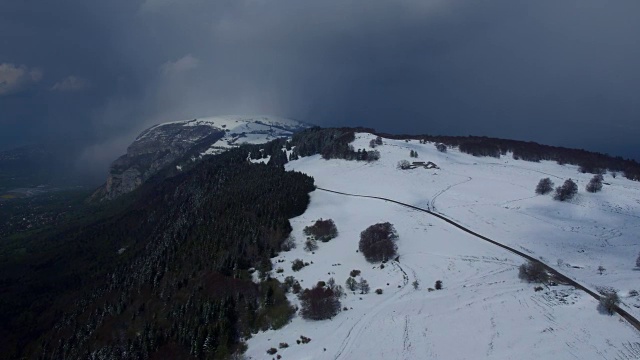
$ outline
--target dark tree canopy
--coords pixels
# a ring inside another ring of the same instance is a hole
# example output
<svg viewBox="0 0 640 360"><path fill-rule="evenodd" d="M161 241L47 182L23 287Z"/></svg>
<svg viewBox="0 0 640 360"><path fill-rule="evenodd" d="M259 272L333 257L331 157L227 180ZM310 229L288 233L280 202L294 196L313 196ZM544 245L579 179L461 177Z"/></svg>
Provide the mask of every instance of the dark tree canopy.
<svg viewBox="0 0 640 360"><path fill-rule="evenodd" d="M257 330L282 327L295 313L277 280L265 279L256 285L252 280L252 267L266 274L271 268L270 257L277 253L292 230L288 219L304 212L309 201L309 193L314 188L312 179L300 173L283 171L282 167L247 163L248 154L281 152L282 141L273 145L245 147L207 158L177 171L171 166L160 172L132 193L112 203L93 217L24 239L20 243L30 253L29 257L2 259L0 266L2 290L0 294L0 352L3 358L86 359L92 353L101 358L189 358L225 358L242 349L242 339Z"/></svg>
<svg viewBox="0 0 640 360"><path fill-rule="evenodd" d="M599 174L597 174L593 176L593 177L586 186L586 191L592 193L598 192L602 190L603 183L603 176Z"/></svg>
<svg viewBox="0 0 640 360"><path fill-rule="evenodd" d="M572 199L577 193L578 189L577 184L571 179L567 179L562 186L557 187L554 196L554 200L564 201Z"/></svg>
<svg viewBox="0 0 640 360"><path fill-rule="evenodd" d="M305 235L313 237L314 239L319 240L323 242L327 242L333 238L337 237L338 233L337 227L332 219L328 219L324 220L319 218L313 225L305 227L303 231Z"/></svg>
<svg viewBox="0 0 640 360"><path fill-rule="evenodd" d="M548 274L545 268L541 263L530 261L521 265L519 269L519 278L528 282L536 282L543 283L548 280Z"/></svg>
<svg viewBox="0 0 640 360"><path fill-rule="evenodd" d="M339 299L331 288L319 284L311 289L306 289L300 294L301 306L300 312L303 318L314 320L323 320L332 318L339 313L341 305Z"/></svg>
<svg viewBox="0 0 640 360"><path fill-rule="evenodd" d="M537 195L538 194L542 195L550 193L553 189L554 184L551 180L550 178L544 178L539 181L535 191Z"/></svg>
<svg viewBox="0 0 640 360"><path fill-rule="evenodd" d="M614 314L620 302L619 296L616 291L610 290L605 292L601 294L600 299L600 304L601 308L610 314Z"/></svg>
<svg viewBox="0 0 640 360"><path fill-rule="evenodd" d="M316 127L294 134L292 140L292 144L296 146L293 151L296 157L301 156L309 156L319 154L325 159L340 159L362 161L374 161L380 159L380 154L377 150L368 151L364 149L355 150L351 144L355 139L355 131L358 130L371 132L373 129L331 128L325 129ZM380 145L376 140L375 144Z"/></svg>
<svg viewBox="0 0 640 360"><path fill-rule="evenodd" d="M386 261L393 258L396 254L397 248L396 241L398 237L397 233L393 225L388 222L372 225L362 232L360 236L359 249L363 254L368 262L373 262Z"/></svg>

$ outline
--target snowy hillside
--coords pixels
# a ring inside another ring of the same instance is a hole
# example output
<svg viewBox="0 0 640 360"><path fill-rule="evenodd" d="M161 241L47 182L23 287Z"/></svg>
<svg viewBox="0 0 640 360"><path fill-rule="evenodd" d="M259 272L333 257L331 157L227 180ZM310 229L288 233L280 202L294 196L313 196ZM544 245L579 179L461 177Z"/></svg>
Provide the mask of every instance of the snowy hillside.
<svg viewBox="0 0 640 360"><path fill-rule="evenodd" d="M253 144L258 144L265 143L277 138L290 136L296 131L298 131L310 126L295 120L273 116L253 115L227 115L221 116L199 118L188 120L163 123L149 129L144 133L140 135L138 139L143 138L146 134L160 127L168 125L182 125L186 127L207 126L221 130L225 132L224 136L212 144L210 148L202 154L205 155L216 154L244 143Z"/></svg>
<svg viewBox="0 0 640 360"><path fill-rule="evenodd" d="M127 149L127 153L117 159L111 164L108 177L104 186L100 188L92 195L92 199L100 201L107 199L113 199L137 188L145 181L164 167L190 152L192 159L206 155L218 154L245 143L252 144L258 144L265 143L278 138L289 137L297 131L310 126L294 120L270 116L251 116L229 115L163 123L151 127L143 131Z"/></svg>
<svg viewBox="0 0 640 360"><path fill-rule="evenodd" d="M306 213L291 220L297 247L272 259L274 269L272 276L282 280L293 275L305 289L332 277L343 287L352 269L358 269L371 286L369 295L347 291L341 306L348 308L330 320L310 321L297 316L283 329L256 334L248 342L248 358L271 359L279 355L286 359L640 359L640 333L617 315L612 316L599 312L597 301L585 293L568 286L551 286L535 292L534 285L518 280L518 266L525 261L514 254L478 239L428 214L380 200L359 198L316 190ZM289 162L286 169L304 172L314 177L318 187L348 193L384 197L435 211L479 233L538 258L593 290L605 285L617 289L622 301L621 307L640 317L640 298L629 293L640 288L635 260L640 250L640 183L606 174L602 193L585 193L584 186L593 175L579 173L576 166L546 162L536 163L514 160L508 155L501 158L479 158L450 149L445 153L438 152L432 143L384 139L384 144L376 148L382 156L379 161L370 163L340 160L324 160L318 155ZM399 262L389 261L384 268L367 262L357 250L360 233L370 225L387 221L394 224L399 236L398 244ZM327 243L318 242L319 248L313 253L304 250L303 228L322 218L335 220L339 236ZM568 177L577 181L579 189L577 197L569 202L557 202L549 195L536 195L533 190L542 177L550 177L558 187ZM396 165L399 160L409 160L410 149L418 152L418 161L433 161L440 169L397 170ZM372 135L357 133L354 148L367 148ZM292 271L291 264L297 258L310 264L299 271ZM266 350L279 347L281 342L290 345L269 356ZM429 291L437 280L443 280L443 290ZM306 344L296 344L302 335L312 340ZM289 294L292 303L299 304L297 296ZM416 290L412 284L415 280L420 284Z"/></svg>

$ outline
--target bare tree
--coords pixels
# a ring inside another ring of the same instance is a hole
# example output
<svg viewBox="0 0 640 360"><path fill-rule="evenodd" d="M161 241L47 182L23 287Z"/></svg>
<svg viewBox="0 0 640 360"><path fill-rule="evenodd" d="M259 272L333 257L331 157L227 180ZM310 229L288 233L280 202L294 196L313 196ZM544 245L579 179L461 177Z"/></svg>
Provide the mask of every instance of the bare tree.
<svg viewBox="0 0 640 360"><path fill-rule="evenodd" d="M593 193L601 191L603 186L602 182L603 180L603 176L599 174L596 174L589 182L586 186L586 191Z"/></svg>
<svg viewBox="0 0 640 360"><path fill-rule="evenodd" d="M398 162L397 167L398 169L405 170L410 169L411 165L409 161L405 160L402 160Z"/></svg>
<svg viewBox="0 0 640 360"><path fill-rule="evenodd" d="M537 195L538 194L543 195L549 193L553 190L553 186L554 184L551 180L551 179L547 177L540 180L537 186L535 191Z"/></svg>
<svg viewBox="0 0 640 360"><path fill-rule="evenodd" d="M562 186L557 187L554 197L555 200L563 201L571 199L574 197L578 190L577 184L571 179L567 179Z"/></svg>
<svg viewBox="0 0 640 360"><path fill-rule="evenodd" d="M610 314L612 315L616 310L617 307L620 302L619 296L614 290L603 293L600 297L600 306Z"/></svg>
<svg viewBox="0 0 640 360"><path fill-rule="evenodd" d="M519 269L519 276L520 278L529 282L546 282L548 279L548 275L545 268L541 263L530 261L521 265Z"/></svg>
<svg viewBox="0 0 640 360"><path fill-rule="evenodd" d="M358 288L358 284L356 280L352 277L350 277L346 280L345 284L346 288L351 291L356 291Z"/></svg>
<svg viewBox="0 0 640 360"><path fill-rule="evenodd" d="M366 279L361 279L358 285L359 285L358 287L360 288L361 294L368 294L370 291L370 287Z"/></svg>

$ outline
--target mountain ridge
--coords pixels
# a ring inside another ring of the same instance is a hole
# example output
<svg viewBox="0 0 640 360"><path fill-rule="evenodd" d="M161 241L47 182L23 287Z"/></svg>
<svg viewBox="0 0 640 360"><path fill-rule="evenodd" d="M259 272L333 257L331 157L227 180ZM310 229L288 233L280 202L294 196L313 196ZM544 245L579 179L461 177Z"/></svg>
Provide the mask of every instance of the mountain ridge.
<svg viewBox="0 0 640 360"><path fill-rule="evenodd" d="M204 149L198 157L218 154L245 143L252 144L258 144L267 142L277 138L289 137L294 133L310 126L298 121L279 117L260 115L227 115L168 122L154 125L143 131L137 136L133 143L128 146L126 154L121 156L111 164L108 177L105 184L95 191L91 198L95 201L111 200L135 189L161 169L186 154L196 147Z"/></svg>

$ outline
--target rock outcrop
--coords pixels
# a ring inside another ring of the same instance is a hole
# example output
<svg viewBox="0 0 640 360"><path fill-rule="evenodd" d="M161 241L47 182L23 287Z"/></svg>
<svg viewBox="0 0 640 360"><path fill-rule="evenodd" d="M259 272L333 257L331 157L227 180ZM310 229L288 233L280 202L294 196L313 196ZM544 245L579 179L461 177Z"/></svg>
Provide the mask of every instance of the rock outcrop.
<svg viewBox="0 0 640 360"><path fill-rule="evenodd" d="M92 200L110 200L134 190L161 169L177 160L195 148L204 149L198 156L214 155L245 143L263 143L277 138L290 136L297 131L309 126L293 120L262 116L222 116L166 123L154 126L142 132L128 148L127 153L116 160L112 163L106 183L92 195Z"/></svg>

